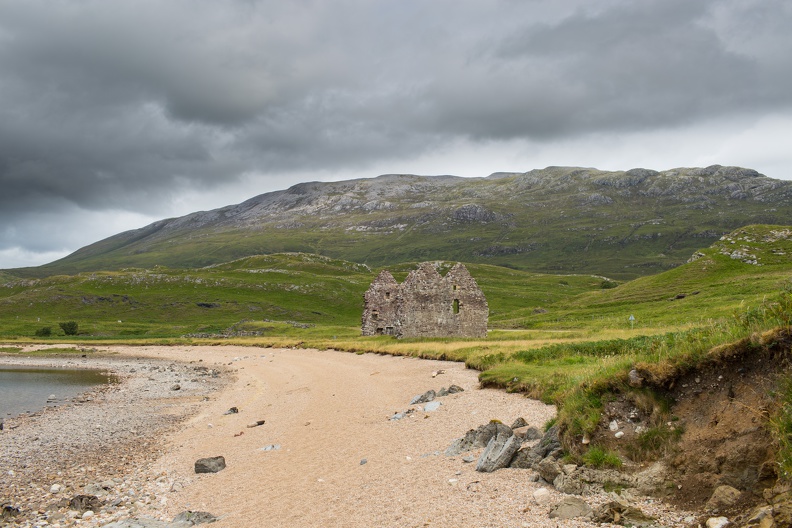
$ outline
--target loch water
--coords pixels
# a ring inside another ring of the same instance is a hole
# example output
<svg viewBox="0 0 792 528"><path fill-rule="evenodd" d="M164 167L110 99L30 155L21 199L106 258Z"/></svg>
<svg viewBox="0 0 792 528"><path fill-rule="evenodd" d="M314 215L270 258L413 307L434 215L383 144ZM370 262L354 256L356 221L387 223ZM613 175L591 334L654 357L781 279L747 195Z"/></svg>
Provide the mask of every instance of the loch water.
<svg viewBox="0 0 792 528"><path fill-rule="evenodd" d="M47 406L58 405L96 386L113 381L105 371L82 369L70 369L40 368L25 366L8 366L2 365L0 369L0 419L18 415L27 412L36 412ZM48 399L51 395L55 395L56 400L48 403Z"/></svg>

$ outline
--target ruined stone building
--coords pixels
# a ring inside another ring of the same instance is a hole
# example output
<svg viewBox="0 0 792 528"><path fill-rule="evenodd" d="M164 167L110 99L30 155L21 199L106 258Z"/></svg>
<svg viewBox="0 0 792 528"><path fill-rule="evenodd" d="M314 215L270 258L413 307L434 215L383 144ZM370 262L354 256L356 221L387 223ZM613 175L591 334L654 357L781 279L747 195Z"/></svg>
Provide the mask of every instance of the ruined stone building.
<svg viewBox="0 0 792 528"><path fill-rule="evenodd" d="M399 284L388 271L381 271L364 295L365 305L362 320L362 335L366 336L386 334L400 337L487 337L488 305L485 296L464 265L457 262L445 276L440 275L432 263L421 263L416 270L411 271L403 283Z"/></svg>

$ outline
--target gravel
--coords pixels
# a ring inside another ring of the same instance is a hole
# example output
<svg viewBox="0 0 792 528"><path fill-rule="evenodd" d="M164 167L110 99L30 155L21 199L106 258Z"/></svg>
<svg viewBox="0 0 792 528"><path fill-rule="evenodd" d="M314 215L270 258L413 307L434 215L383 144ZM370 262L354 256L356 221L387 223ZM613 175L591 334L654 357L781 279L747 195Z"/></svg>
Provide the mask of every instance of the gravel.
<svg viewBox="0 0 792 528"><path fill-rule="evenodd" d="M118 383L97 387L55 407L48 407L38 412L4 419L4 430L0 432L0 504L7 504L19 510L19 514L4 521L11 526L93 526L114 520L144 514L156 514L161 508L159 494L175 484L145 471L146 466L159 456L167 434L175 430L203 401L226 383L218 368L204 369L199 362L192 364L147 358L115 357L99 353L88 353L86 358L26 357L22 355L0 356L0 364L78 369L85 368L107 370L117 375ZM79 512L69 508L69 500L78 495L95 495L104 503L98 511ZM179 391L170 390L176 381L181 386Z"/></svg>

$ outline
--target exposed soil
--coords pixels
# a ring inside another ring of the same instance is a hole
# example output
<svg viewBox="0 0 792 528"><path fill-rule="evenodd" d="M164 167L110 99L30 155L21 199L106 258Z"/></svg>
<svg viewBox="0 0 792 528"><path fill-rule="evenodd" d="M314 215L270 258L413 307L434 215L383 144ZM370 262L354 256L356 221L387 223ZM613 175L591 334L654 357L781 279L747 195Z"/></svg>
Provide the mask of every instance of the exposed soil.
<svg viewBox="0 0 792 528"><path fill-rule="evenodd" d="M627 470L640 470L659 458L668 468L664 489L657 491L666 500L682 509L703 511L717 486L729 485L743 493L734 506L718 511L718 515L735 516L765 502L763 495L777 483L776 447L768 425L779 405L774 396L780 379L790 374L790 333L787 329L711 351L709 359L697 368L662 376L649 372L639 372L648 380L641 389L620 395L605 405L599 430L591 441L639 461L628 465ZM637 447L639 435L652 427L666 431L671 439L648 460L643 460Z"/></svg>

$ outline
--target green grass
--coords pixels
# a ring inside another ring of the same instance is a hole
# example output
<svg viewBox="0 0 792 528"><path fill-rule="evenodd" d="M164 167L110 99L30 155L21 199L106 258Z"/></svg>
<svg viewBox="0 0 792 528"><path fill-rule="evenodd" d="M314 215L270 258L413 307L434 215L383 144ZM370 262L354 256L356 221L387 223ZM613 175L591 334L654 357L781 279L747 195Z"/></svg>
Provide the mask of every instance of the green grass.
<svg viewBox="0 0 792 528"><path fill-rule="evenodd" d="M603 468L612 468L617 469L622 467L623 463L619 456L615 453L606 450L597 446L593 446L586 451L582 456L582 460L585 465L598 469Z"/></svg>
<svg viewBox="0 0 792 528"><path fill-rule="evenodd" d="M78 322L80 339L113 338L172 338L188 334L220 333L242 321L260 321L263 333L284 335L272 322L292 321L313 327L303 333L287 327L285 335L312 338L318 335L352 337L358 335L364 292L379 270L358 264L308 254L283 254L244 258L230 263L194 270L158 268L99 272L30 280L18 280L0 285L0 336L34 336L36 330L51 326L54 338L64 337L58 323L71 320ZM597 279L589 276L549 276L484 265L473 265L470 270L479 280L492 308L491 326L495 327L514 310L556 302L596 288ZM415 265L395 267L396 274L403 277Z"/></svg>

